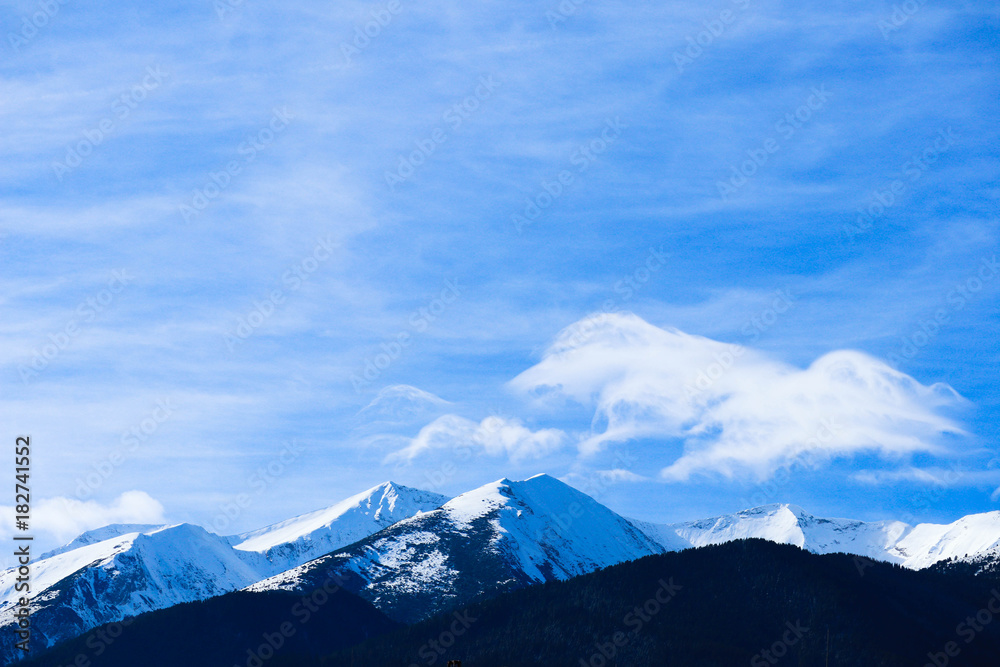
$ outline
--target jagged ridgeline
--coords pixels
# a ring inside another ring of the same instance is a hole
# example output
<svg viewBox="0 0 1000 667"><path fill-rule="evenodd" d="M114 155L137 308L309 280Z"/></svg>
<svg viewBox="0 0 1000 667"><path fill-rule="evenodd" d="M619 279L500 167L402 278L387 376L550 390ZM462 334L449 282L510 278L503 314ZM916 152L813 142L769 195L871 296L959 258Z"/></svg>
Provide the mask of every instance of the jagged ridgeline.
<svg viewBox="0 0 1000 667"><path fill-rule="evenodd" d="M754 539L642 558L562 581L553 581L467 605L410 626L397 626L363 601L344 592L332 597L308 621L301 623L303 596L273 591L255 595L240 592L142 615L91 663L96 667L185 665L189 667L377 665L381 666L444 665L451 659L461 659L463 667L513 667L544 664L559 667L626 665L633 667L730 667L734 665L831 665L913 667L946 659L951 666L995 667L1000 653L1000 622L970 625L997 596L996 580L961 572L917 571L846 554L815 555L790 546ZM88 653L85 639L79 637L46 656L23 664L34 667L72 664L75 656ZM295 631L275 649L261 652L262 646L287 622Z"/></svg>
<svg viewBox="0 0 1000 667"><path fill-rule="evenodd" d="M33 567L32 650L39 652L89 633L95 628L182 604L210 600L238 590L268 599L271 593L307 595L332 581L344 592L357 596L394 622L411 624L510 592L548 582L563 581L610 566L654 555L748 538L762 538L819 554L844 552L917 570L946 562L952 572L985 579L1000 564L1000 512L971 515L947 525L818 518L793 505L772 504L710 519L666 525L625 518L585 494L546 474L519 481L501 479L452 498L387 482L331 506L244 534L225 536L188 524L169 526L115 525L88 532L36 562ZM0 572L0 665L22 658L14 647L14 570Z"/></svg>

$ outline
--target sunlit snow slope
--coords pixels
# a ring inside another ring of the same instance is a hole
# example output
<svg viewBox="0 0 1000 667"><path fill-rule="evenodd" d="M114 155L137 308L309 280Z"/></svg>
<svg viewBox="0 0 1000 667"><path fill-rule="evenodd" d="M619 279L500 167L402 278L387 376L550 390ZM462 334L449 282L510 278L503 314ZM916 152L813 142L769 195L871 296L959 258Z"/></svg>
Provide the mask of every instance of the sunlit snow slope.
<svg viewBox="0 0 1000 667"><path fill-rule="evenodd" d="M552 579L564 579L609 565L655 553L662 553L665 549L631 523L579 491L548 475L539 475L524 481L499 480L454 498L435 511L411 517L342 550L252 586L249 590L304 589L331 579L367 599L397 620L412 621L483 596Z"/></svg>
<svg viewBox="0 0 1000 667"><path fill-rule="evenodd" d="M981 555L1000 546L1000 511L966 516L950 524L921 524L914 526L898 521L863 522L854 520L816 518L795 505L774 504L703 520L667 525L633 522L667 549L702 546L751 537L794 545L815 553L843 552L900 564L911 569L921 569L948 558L966 559Z"/></svg>
<svg viewBox="0 0 1000 667"><path fill-rule="evenodd" d="M403 519L436 509L448 501L447 496L386 482L346 499L330 507L309 513L257 530L240 535L233 543L237 550L261 553L281 571L291 568L357 541Z"/></svg>

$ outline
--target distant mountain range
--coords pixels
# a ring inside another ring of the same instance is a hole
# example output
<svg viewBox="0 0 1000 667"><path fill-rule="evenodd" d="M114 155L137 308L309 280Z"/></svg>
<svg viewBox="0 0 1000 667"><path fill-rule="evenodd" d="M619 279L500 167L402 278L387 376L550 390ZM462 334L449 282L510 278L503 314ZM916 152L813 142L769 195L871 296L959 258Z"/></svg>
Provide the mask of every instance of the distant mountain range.
<svg viewBox="0 0 1000 667"><path fill-rule="evenodd" d="M358 540L402 519L440 506L447 497L387 482L329 507L243 535L221 537L189 523L172 526L113 525L85 533L65 547L54 550L32 564L32 644L41 650L98 626L181 603L202 600L248 586ZM12 568L0 573L0 665L14 661L13 608L18 596L14 589L16 574Z"/></svg>
<svg viewBox="0 0 1000 667"><path fill-rule="evenodd" d="M172 526L115 525L91 531L33 563L33 646L38 651L84 634L98 626L177 605L201 601L242 589L245 595L276 596L305 593L332 584L363 599L394 622L414 623L444 612L543 582L566 580L616 564L685 549L754 538L791 545L816 554L843 552L919 570L945 560L972 573L995 572L1000 550L1000 512L971 515L947 525L857 521L815 518L794 505L770 505L710 519L666 525L627 519L553 477L539 475L523 481L500 480L452 498L387 482L324 509L237 536L217 536L189 523ZM13 646L14 570L0 572L0 662L7 664L18 658Z"/></svg>
<svg viewBox="0 0 1000 667"><path fill-rule="evenodd" d="M922 569L946 559L969 559L988 554L1000 546L1000 511L969 515L949 524L919 524L914 526L898 521L863 522L854 520L816 518L794 504L774 504L746 510L734 514L696 521L669 525L658 525L637 521L633 522L669 550L723 543L738 539L759 538L774 542L794 545L811 552L821 554L841 552L899 564L911 569Z"/></svg>
<svg viewBox="0 0 1000 667"><path fill-rule="evenodd" d="M250 586L249 591L313 589L330 577L376 606L394 619L409 623L476 599L540 582L568 578L620 562L666 551L659 543L628 521L584 494L545 474L518 483L503 479L458 496L431 512L405 519L350 546Z"/></svg>
<svg viewBox="0 0 1000 667"><path fill-rule="evenodd" d="M644 557L571 578L509 591L409 625L396 624L363 600L343 590L234 592L141 615L123 629L110 625L71 640L24 665L30 667L79 664L81 655L91 667L324 667L356 665L443 667L454 658L471 667L612 667L711 667L797 665L868 667L996 667L1000 649L1000 625L983 616L1000 598L997 580L936 566L920 571L843 554L816 555L789 545L751 539Z"/></svg>

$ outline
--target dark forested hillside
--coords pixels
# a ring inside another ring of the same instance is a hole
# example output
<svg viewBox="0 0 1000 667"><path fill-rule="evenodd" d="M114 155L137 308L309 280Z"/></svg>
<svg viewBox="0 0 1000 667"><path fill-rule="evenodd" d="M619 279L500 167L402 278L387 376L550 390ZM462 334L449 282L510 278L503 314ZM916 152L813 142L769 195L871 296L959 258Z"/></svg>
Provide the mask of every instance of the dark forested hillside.
<svg viewBox="0 0 1000 667"><path fill-rule="evenodd" d="M994 667L1000 664L1000 615L994 623L991 607L1000 610L997 581L963 572L913 571L844 554L821 556L760 540L748 540L638 559L566 581L538 585L449 612L412 626L397 626L364 601L341 590L303 620L302 595L238 593L141 615L98 655L92 647L98 632L71 642L26 665L51 667L72 664L77 655L85 655L92 666L281 667L446 665L449 659L461 659L464 667L514 667L544 664L550 667L604 667L825 665L829 646L829 665L839 667L920 667L924 665ZM260 647L287 622L294 631L274 657Z"/></svg>
<svg viewBox="0 0 1000 667"><path fill-rule="evenodd" d="M977 630L963 622L988 606L992 586L986 579L906 570L899 567L842 554L822 556L756 539L640 559L564 582L549 583L502 596L464 610L464 621L475 619L467 630L450 614L410 627L353 648L354 665L396 666L445 664L448 659L463 659L463 667L509 667L544 664L553 667L586 665L728 667L735 665L825 665L829 630L829 666L922 666L935 656L938 667L946 665L1000 666L1000 619ZM350 665L351 653L340 652L319 663L326 665Z"/></svg>
<svg viewBox="0 0 1000 667"><path fill-rule="evenodd" d="M395 629L399 626L365 601L344 590L331 592L320 589L307 596L278 592L255 593L235 592L204 601L183 604L138 616L126 624L109 624L68 642L32 660L17 664L26 667L231 667L255 667L284 664L313 664L311 660L338 648L348 646Z"/></svg>

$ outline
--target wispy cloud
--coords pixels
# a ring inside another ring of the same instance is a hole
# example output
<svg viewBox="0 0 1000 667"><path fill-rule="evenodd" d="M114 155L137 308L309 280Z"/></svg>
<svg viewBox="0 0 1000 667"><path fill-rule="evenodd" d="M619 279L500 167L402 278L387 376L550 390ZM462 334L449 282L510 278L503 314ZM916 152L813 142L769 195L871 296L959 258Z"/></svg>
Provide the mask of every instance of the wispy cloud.
<svg viewBox="0 0 1000 667"><path fill-rule="evenodd" d="M576 342L572 326L557 338L540 362L511 381L512 388L535 396L542 402L565 398L594 407L593 433L578 444L583 455L594 455L608 444L642 438L681 439L685 453L660 471L664 480L686 480L694 473L715 473L730 477L747 473L761 480L808 449L828 459L871 451L891 459L922 452L943 454L949 451L942 437L964 433L946 411L961 405L963 400L946 384L927 386L871 357L856 351L834 351L822 356L805 369L796 368L750 349L654 326L631 314L605 315L584 342Z"/></svg>
<svg viewBox="0 0 1000 667"><path fill-rule="evenodd" d="M82 501L76 498L58 496L36 500L31 509L32 518L28 528L36 539L40 552L66 543L86 531L116 523L132 523L161 524L166 523L164 506L144 491L131 490L123 493L108 503L102 503L94 500ZM13 534L15 510L14 506L0 506L0 516L3 520L0 537L8 542Z"/></svg>
<svg viewBox="0 0 1000 667"><path fill-rule="evenodd" d="M476 453L484 453L490 456L503 456L515 463L543 457L559 449L565 441L565 433L556 429L541 429L534 432L518 421L496 416L487 417L478 423L449 413L440 417L422 428L407 446L385 457L387 462L410 461L422 454L434 450L452 451L461 448L471 449Z"/></svg>
<svg viewBox="0 0 1000 667"><path fill-rule="evenodd" d="M358 412L358 418L380 422L407 424L428 415L441 412L453 405L453 403L431 393L410 385L394 385L381 388L374 399Z"/></svg>
<svg viewBox="0 0 1000 667"><path fill-rule="evenodd" d="M995 214L998 128L992 11L949 0L929 4L886 35L880 27L890 7L857 8L856 3L723 0L715 4L578 3L570 16L559 3L402 3L362 48L362 33L380 9L367 0L323 5L303 0L276 5L250 1L119 8L65 2L29 40L13 49L5 32L0 70L0 367L5 385L0 417L52 444L39 455L54 495L71 495L77 482L160 397L176 397L180 411L123 474L187 518L211 520L206 494L235 494L278 442L302 437L304 462L260 509L272 520L313 508L314 489L377 483L387 476L386 452L409 448L418 430L449 413L470 421L450 425L457 438L473 437L495 404L524 420L507 419L478 460L449 477L452 491L508 473L511 457L573 469L571 434L591 429L595 397L541 426L502 386L535 360L555 332L609 302L655 322L769 352L740 358L775 383L760 396L812 395L827 366L843 364L880 375L864 358L815 361L830 350L859 349L885 359L919 328L999 238ZM976 294L903 369L926 385L943 378L980 407L973 430L993 433L1000 405L989 361L1000 352L993 330L998 296L995 280ZM587 447L598 450L613 438L672 433L706 457L709 435L670 425L661 403L641 397L600 413ZM853 243L842 231L944 127L957 138ZM540 195L618 117L623 129L519 236L510 217ZM114 269L136 277L99 316L66 333L78 305L100 294ZM716 186L775 135L781 147L724 203ZM693 414L728 425L752 408L743 392ZM831 95L791 136L776 127L825 84ZM0 19L16 35L40 8L34 0L0 6ZM294 291L283 280L309 260L319 238L335 249ZM793 295L795 307L772 327L754 325L780 289ZM448 447L434 444L413 455L408 470L436 472ZM53 342L69 341L28 385L18 374ZM618 286L644 268L652 247L665 258L627 299ZM417 321L427 323L390 365L378 356ZM416 396L412 413L403 391L378 393L392 386L414 386L452 402L446 407ZM458 280L462 297L440 312L435 306L446 280ZM190 460L194 478L178 485L169 457ZM384 175L398 172L401 155L414 172L391 192ZM378 359L381 366L357 392L350 379ZM53 167L76 151L82 160L60 179ZM227 336L253 317L252 334L227 347ZM97 494L104 504L126 490L117 479ZM940 441L906 425L902 434L930 446ZM270 128L275 109L288 110L288 124ZM550 426L567 434L562 441L537 435ZM192 216L181 213L201 196L207 203ZM926 409L921 392L898 395ZM671 419L691 413L681 396ZM409 416L390 424L390 403ZM690 346L710 364L712 346ZM662 393L652 364L648 392ZM614 470L596 454L584 465ZM643 458L635 474L656 474Z"/></svg>

